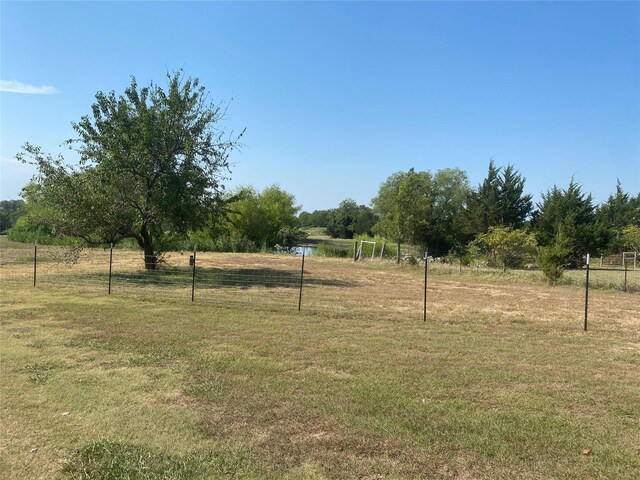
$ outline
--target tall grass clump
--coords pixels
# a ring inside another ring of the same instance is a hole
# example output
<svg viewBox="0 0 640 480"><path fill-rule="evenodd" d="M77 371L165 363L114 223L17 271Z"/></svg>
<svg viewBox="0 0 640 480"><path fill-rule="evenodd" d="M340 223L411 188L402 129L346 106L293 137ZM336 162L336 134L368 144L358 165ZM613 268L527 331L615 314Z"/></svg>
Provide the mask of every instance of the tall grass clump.
<svg viewBox="0 0 640 480"><path fill-rule="evenodd" d="M350 249L351 251L351 257L352 255L353 247L350 248L344 245L336 243L328 242L322 242L318 244L315 254L322 257L347 258L350 256Z"/></svg>
<svg viewBox="0 0 640 480"><path fill-rule="evenodd" d="M197 231L190 233L183 249L187 250L193 248L193 245L197 245L197 251L216 252L249 253L255 253L260 251L260 248L251 240L243 236L238 237L223 233L215 236L208 232L204 231Z"/></svg>

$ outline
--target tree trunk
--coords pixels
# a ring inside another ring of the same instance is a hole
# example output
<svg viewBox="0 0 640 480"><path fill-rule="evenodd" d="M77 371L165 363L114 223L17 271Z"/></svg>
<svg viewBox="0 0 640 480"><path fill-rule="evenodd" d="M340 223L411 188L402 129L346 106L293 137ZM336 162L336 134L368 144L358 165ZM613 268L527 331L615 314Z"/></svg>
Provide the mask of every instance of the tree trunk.
<svg viewBox="0 0 640 480"><path fill-rule="evenodd" d="M157 257L154 251L151 235L146 226L147 225L142 225L140 232L142 242L139 241L140 246L143 248L144 254L144 261L146 270L155 270L157 267Z"/></svg>
<svg viewBox="0 0 640 480"><path fill-rule="evenodd" d="M401 241L400 237L398 237L397 242L397 264L400 264L401 260Z"/></svg>
<svg viewBox="0 0 640 480"><path fill-rule="evenodd" d="M144 250L144 254L145 270L155 270L157 266L157 257L155 254L151 245L145 245Z"/></svg>

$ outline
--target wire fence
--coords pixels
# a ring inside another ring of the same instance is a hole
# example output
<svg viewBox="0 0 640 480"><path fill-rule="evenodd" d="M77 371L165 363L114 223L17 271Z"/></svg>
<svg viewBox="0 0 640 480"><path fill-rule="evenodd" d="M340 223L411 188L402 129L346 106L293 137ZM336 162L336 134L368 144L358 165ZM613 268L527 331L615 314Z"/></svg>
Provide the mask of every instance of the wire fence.
<svg viewBox="0 0 640 480"><path fill-rule="evenodd" d="M195 252L171 252L158 259L145 258L140 251L121 249L93 249L73 250L62 246L35 246L5 247L0 250L0 282L28 288L34 287L67 289L72 292L88 291L155 301L171 301L208 303L220 308L243 305L254 310L265 309L277 311L302 309L306 312L346 316L369 309L378 316L394 318L400 314L414 318L427 318L427 269L423 259L418 262L417 268L402 270L368 267L380 264L383 260L370 260L350 269L344 260L339 263L346 268L332 268L336 261L319 257L288 254L235 254ZM622 290L631 293L640 292L640 269L624 268L590 268L589 287ZM506 275L499 269L489 269L476 266L463 267L428 261L428 270L436 274L491 276ZM566 281L586 286L586 271L581 269L565 272ZM512 271L510 279L520 276L541 281L540 271ZM437 303L443 292L432 292L431 296Z"/></svg>
<svg viewBox="0 0 640 480"><path fill-rule="evenodd" d="M437 274L464 277L481 277L485 278L496 277L520 278L534 282L546 282L540 268L535 265L518 269L506 269L491 267L481 263L464 264L459 262L452 262L444 261L440 258L430 259L428 268ZM592 264L590 282L592 288L624 291L630 293L640 293L640 264L634 268L632 262L600 266L599 258L591 260ZM564 270L562 278L559 280L559 284L585 286L586 278L586 268L570 268ZM417 264L423 264L420 259Z"/></svg>
<svg viewBox="0 0 640 480"><path fill-rule="evenodd" d="M589 282L590 288L617 290L629 293L636 293L640 292L640 269L624 268L617 267L603 268L595 267L597 268L590 268ZM577 269L573 270L567 270L565 274L567 278L572 284L585 285L586 279L585 269Z"/></svg>

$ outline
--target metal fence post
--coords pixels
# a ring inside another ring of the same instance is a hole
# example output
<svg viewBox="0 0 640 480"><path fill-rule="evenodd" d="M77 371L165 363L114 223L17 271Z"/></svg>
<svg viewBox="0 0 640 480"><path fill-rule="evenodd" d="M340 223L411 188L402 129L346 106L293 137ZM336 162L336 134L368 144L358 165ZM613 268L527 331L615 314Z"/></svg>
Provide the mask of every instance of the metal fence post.
<svg viewBox="0 0 640 480"><path fill-rule="evenodd" d="M427 316L427 296L428 274L428 249L425 250L424 258L425 262L424 277L424 305L423 314L424 316L423 321L426 322Z"/></svg>
<svg viewBox="0 0 640 480"><path fill-rule="evenodd" d="M298 311L302 311L301 310L302 292L303 288L304 273L305 253L305 251L303 247L302 258L301 273L300 277L299 298Z"/></svg>
<svg viewBox="0 0 640 480"><path fill-rule="evenodd" d="M588 322L588 306L589 286L589 282L590 260L590 256L588 253L586 256L586 268L585 299L585 303L584 326L584 332L588 331L587 330Z"/></svg>
<svg viewBox="0 0 640 480"><path fill-rule="evenodd" d="M196 245L194 245L193 254L192 276L192 284L191 301L194 302L195 294L195 285L196 265Z"/></svg>
<svg viewBox="0 0 640 480"><path fill-rule="evenodd" d="M109 296L111 294L112 280L112 268L113 248L113 242L111 242L110 245L109 267L108 291Z"/></svg>
<svg viewBox="0 0 640 480"><path fill-rule="evenodd" d="M33 286L36 287L37 271L37 246L38 248L37 239L34 244L34 260L33 279Z"/></svg>

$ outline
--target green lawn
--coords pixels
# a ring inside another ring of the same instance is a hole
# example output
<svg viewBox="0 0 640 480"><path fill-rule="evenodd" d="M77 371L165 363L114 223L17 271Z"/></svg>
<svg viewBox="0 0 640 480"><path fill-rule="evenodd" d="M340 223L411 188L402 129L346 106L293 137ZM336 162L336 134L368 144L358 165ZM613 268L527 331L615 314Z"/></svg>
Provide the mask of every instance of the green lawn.
<svg viewBox="0 0 640 480"><path fill-rule="evenodd" d="M354 287L329 286L345 296L298 313L294 308L260 308L260 303L192 304L185 300L159 302L157 296L109 296L85 288L79 296L69 289L2 284L0 343L2 355L0 469L1 478L177 478L505 478L636 478L640 467L640 316L638 295L601 291L594 294L593 328L587 335L580 331L580 288L535 285L434 274L431 280L429 322L420 321L422 315L365 292L376 277L385 291L412 289L420 272L327 259L309 264L310 271L354 280ZM330 303L345 304L348 308L332 308ZM305 299L313 305L313 289Z"/></svg>

